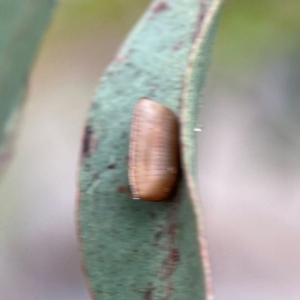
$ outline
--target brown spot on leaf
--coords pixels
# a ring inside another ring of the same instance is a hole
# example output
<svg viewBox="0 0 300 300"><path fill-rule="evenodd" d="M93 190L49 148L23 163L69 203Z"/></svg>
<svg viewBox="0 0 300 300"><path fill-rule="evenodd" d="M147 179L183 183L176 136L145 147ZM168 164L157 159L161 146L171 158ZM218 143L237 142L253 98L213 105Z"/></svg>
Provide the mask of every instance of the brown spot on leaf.
<svg viewBox="0 0 300 300"><path fill-rule="evenodd" d="M159 13L169 8L169 6L167 2L165 1L159 1L161 2L157 3L157 5L155 5L153 9L153 13Z"/></svg>
<svg viewBox="0 0 300 300"><path fill-rule="evenodd" d="M85 129L85 131L83 141L83 149L82 151L84 156L89 156L90 144L90 140L92 135L92 131L93 132L91 127L89 126L88 125Z"/></svg>
<svg viewBox="0 0 300 300"><path fill-rule="evenodd" d="M118 64L123 63L126 59L128 57L124 56L116 56L113 62L113 63Z"/></svg>
<svg viewBox="0 0 300 300"><path fill-rule="evenodd" d="M174 263L175 263L179 262L180 258L180 256L179 252L177 248L173 248L172 250L171 248L170 256L170 260Z"/></svg>
<svg viewBox="0 0 300 300"><path fill-rule="evenodd" d="M99 180L100 179L100 175L98 174L94 174L93 177L94 182L95 180Z"/></svg>
<svg viewBox="0 0 300 300"><path fill-rule="evenodd" d="M110 164L106 167L109 169L115 169L116 168L116 164L112 163L113 164Z"/></svg>
<svg viewBox="0 0 300 300"><path fill-rule="evenodd" d="M153 300L152 293L153 289L152 288L148 288L145 293L144 298L144 300Z"/></svg>
<svg viewBox="0 0 300 300"><path fill-rule="evenodd" d="M93 132L93 130L91 126L89 125L87 125L85 129L85 134L84 132L82 151L84 157L90 157L97 147L97 139Z"/></svg>
<svg viewBox="0 0 300 300"><path fill-rule="evenodd" d="M204 2L202 2L200 8L200 10L197 21L196 30L194 36L194 40L197 37L201 30L204 19L206 15L206 3Z"/></svg>
<svg viewBox="0 0 300 300"><path fill-rule="evenodd" d="M130 187L125 185L122 185L118 187L117 190L118 193L123 193L128 195L126 196L130 196L128 197L132 198L132 196L131 192Z"/></svg>
<svg viewBox="0 0 300 300"><path fill-rule="evenodd" d="M128 187L126 186L119 186L117 190L119 193L126 193L128 191Z"/></svg>
<svg viewBox="0 0 300 300"><path fill-rule="evenodd" d="M167 279L167 283L165 300L169 300L172 299L173 289L174 291L173 281L172 277L175 272L178 265L179 259L180 261L180 256L178 248L176 246L176 238L178 225L178 218L179 200L180 200L177 195L174 200L174 204L173 208L170 212L169 217L169 222L168 220L169 225L167 229L168 237L169 239L168 244L169 252L165 262L165 275Z"/></svg>
<svg viewBox="0 0 300 300"><path fill-rule="evenodd" d="M184 41L180 41L173 46L173 50L174 52L180 50L182 47L184 43Z"/></svg>

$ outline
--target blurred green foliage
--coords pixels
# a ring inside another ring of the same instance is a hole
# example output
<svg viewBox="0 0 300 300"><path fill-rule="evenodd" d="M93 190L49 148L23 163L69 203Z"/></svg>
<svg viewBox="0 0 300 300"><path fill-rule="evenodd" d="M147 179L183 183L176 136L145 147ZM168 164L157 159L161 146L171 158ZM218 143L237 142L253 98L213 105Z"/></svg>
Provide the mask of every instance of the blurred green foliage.
<svg viewBox="0 0 300 300"><path fill-rule="evenodd" d="M224 7L223 14L217 40L217 44L215 50L215 59L217 63L222 65L225 69L251 67L256 68L267 58L271 56L275 57L284 53L290 52L295 46L298 47L300 40L299 29L300 31L300 1L296 0L290 0L286 1L280 0L263 0L259 1L239 0L228 0Z"/></svg>
<svg viewBox="0 0 300 300"><path fill-rule="evenodd" d="M59 30L62 29L61 34L78 34L78 31L84 30L95 26L108 25L112 26L116 25L122 28L124 26L126 27L132 25L139 18L142 13L151 2L151 0L101 0L63 0L58 7L54 22L54 26Z"/></svg>
<svg viewBox="0 0 300 300"><path fill-rule="evenodd" d="M0 2L0 25L1 29L0 34L0 171L9 163L9 154L14 134L14 128L21 105L26 93L28 74L34 61L36 52L50 20L55 3L53 0L45 0L35 3L29 0L15 1L6 0Z"/></svg>
<svg viewBox="0 0 300 300"><path fill-rule="evenodd" d="M267 58L289 52L300 43L300 37L299 33L300 25L300 0L263 0L259 1L239 0L228 0L225 5L219 30L215 50L214 61L221 69L234 72L245 67L256 68ZM147 0L63 0L60 5L55 16L54 25L60 38L70 35L76 35L79 31L83 31L89 28L107 25L114 27L118 27L125 34L139 17L143 11L151 1Z"/></svg>

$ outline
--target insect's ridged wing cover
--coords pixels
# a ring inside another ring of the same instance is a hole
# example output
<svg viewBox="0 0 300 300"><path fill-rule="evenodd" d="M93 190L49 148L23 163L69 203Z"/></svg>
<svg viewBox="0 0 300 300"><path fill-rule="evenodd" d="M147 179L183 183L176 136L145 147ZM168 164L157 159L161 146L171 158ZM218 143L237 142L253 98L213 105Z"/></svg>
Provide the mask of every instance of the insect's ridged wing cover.
<svg viewBox="0 0 300 300"><path fill-rule="evenodd" d="M131 125L129 153L128 172L130 188L134 198L146 201L161 201L169 199L176 190L179 177L179 168L180 164L179 157L179 124L178 117L168 108L157 102L147 99L141 99L136 105L133 112Z"/></svg>

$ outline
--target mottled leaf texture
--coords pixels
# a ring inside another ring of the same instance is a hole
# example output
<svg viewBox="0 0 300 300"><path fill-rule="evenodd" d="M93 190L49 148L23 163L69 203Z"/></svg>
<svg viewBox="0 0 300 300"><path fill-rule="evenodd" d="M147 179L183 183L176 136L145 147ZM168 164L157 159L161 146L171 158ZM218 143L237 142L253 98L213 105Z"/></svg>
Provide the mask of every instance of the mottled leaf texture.
<svg viewBox="0 0 300 300"><path fill-rule="evenodd" d="M49 22L52 10L55 4L55 0L0 0L0 175L9 160L11 153L10 149L13 132L22 102L25 96L28 74L33 63L40 40Z"/></svg>
<svg viewBox="0 0 300 300"><path fill-rule="evenodd" d="M202 227L202 222L196 186L196 139L194 130L197 119L214 37L223 0L169 0L167 1L154 1L125 43L103 76L98 92L92 105L84 135L78 206L78 225L85 272L92 296L98 300L207 300L212 298L209 267ZM138 100L144 97L149 98L170 108L179 116L181 125L182 173L178 189L171 201L154 203L132 200L129 187L127 170L130 127L133 109Z"/></svg>

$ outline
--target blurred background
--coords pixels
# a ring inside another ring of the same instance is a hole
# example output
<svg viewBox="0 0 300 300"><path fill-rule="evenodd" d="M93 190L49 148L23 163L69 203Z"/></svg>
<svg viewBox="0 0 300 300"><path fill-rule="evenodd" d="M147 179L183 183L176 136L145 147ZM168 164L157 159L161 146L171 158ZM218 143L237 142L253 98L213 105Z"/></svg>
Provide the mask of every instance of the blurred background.
<svg viewBox="0 0 300 300"><path fill-rule="evenodd" d="M205 129L198 134L199 144L198 168L199 172L199 184L205 215L206 232L210 250L216 300L265 300L300 299L300 106L300 0L263 0L259 1L239 0L227 0L220 24L205 99L205 106L199 118ZM150 0L60 0L49 30L44 40L30 80L28 96L22 117L15 158L0 185L0 299L19 300L85 300L89 299L81 272L74 227L74 207L76 174L81 135L88 109L100 76L129 31L149 4Z"/></svg>

